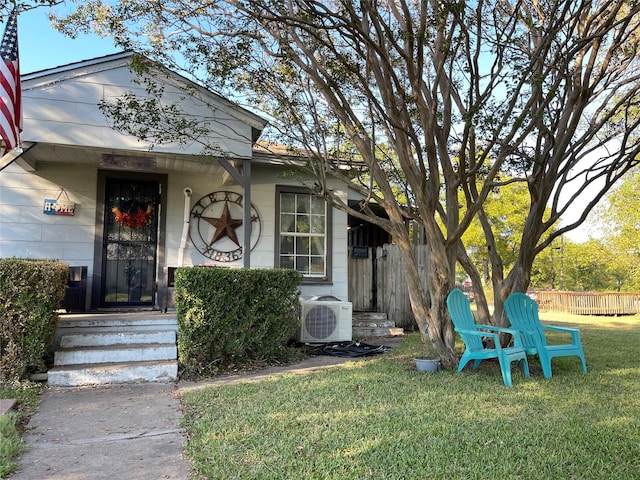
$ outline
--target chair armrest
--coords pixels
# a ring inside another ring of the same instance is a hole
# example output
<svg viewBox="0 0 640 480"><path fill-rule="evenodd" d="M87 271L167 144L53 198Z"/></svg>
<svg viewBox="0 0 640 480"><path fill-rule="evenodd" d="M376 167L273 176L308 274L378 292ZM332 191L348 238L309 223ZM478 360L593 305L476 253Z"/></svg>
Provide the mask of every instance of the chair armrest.
<svg viewBox="0 0 640 480"><path fill-rule="evenodd" d="M579 330L577 329L567 327L563 327L548 325L542 325L542 328L545 329L559 331L563 331L569 333L575 332L579 332Z"/></svg>
<svg viewBox="0 0 640 480"><path fill-rule="evenodd" d="M513 335L514 333L517 334L518 330L513 328L500 327L489 325L477 325L477 328L480 329L491 330L503 333L508 333Z"/></svg>
<svg viewBox="0 0 640 480"><path fill-rule="evenodd" d="M550 325L542 325L543 330L547 330L568 333L572 336L572 345L581 345L580 335L580 331L574 328L554 326Z"/></svg>
<svg viewBox="0 0 640 480"><path fill-rule="evenodd" d="M459 329L455 328L454 331L468 335L478 336L483 338L487 337L492 339L495 347L499 352L502 348L499 337L497 333L485 332L478 330ZM520 346L518 341L519 339L515 341L519 344L515 346ZM516 338L518 337L513 337Z"/></svg>
<svg viewBox="0 0 640 480"><path fill-rule="evenodd" d="M520 332L518 329L493 326L489 325L477 325L477 329L491 330L503 333L511 334L514 339L514 346L517 347L523 346L520 337Z"/></svg>
<svg viewBox="0 0 640 480"><path fill-rule="evenodd" d="M455 328L454 331L465 334L483 337L488 337L488 336L497 338L497 334L496 334L489 332L483 332L475 329L469 330L471 329L463 329Z"/></svg>

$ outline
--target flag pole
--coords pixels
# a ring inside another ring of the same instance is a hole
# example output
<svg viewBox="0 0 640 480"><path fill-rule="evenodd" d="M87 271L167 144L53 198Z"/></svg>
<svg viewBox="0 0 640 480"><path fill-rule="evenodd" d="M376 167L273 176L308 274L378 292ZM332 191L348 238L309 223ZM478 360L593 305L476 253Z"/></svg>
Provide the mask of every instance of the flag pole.
<svg viewBox="0 0 640 480"><path fill-rule="evenodd" d="M15 0L14 6L9 16L0 45L0 135L8 151L20 147L20 133L22 129L22 98L19 59L17 21L18 12Z"/></svg>
<svg viewBox="0 0 640 480"><path fill-rule="evenodd" d="M21 77L19 65L19 58L18 35L17 27L18 25L18 18L19 14L17 6L17 0L13 0L13 12L15 13L16 23L16 57L18 65L17 74L17 84L19 85L20 95L20 101L19 128L17 134L17 139L16 148L17 152L16 158L20 156L23 152L21 141L22 124L23 120L22 111L22 98L21 81Z"/></svg>

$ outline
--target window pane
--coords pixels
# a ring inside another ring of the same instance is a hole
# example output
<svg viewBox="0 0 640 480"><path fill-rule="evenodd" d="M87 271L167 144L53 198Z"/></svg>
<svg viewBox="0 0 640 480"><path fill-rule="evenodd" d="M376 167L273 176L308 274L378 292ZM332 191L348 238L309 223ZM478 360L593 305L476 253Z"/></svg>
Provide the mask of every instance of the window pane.
<svg viewBox="0 0 640 480"><path fill-rule="evenodd" d="M309 258L307 257L295 257L296 266L295 269L300 272L306 274L310 273L309 268Z"/></svg>
<svg viewBox="0 0 640 480"><path fill-rule="evenodd" d="M296 195L289 193L282 193L280 197L280 211L284 213L295 213L295 203Z"/></svg>
<svg viewBox="0 0 640 480"><path fill-rule="evenodd" d="M296 254L299 255L309 255L310 251L310 239L307 237L297 237L296 240Z"/></svg>
<svg viewBox="0 0 640 480"><path fill-rule="evenodd" d="M312 196L310 202L311 200L311 206L310 213L324 215L325 213L325 208L326 204L325 200L319 197Z"/></svg>
<svg viewBox="0 0 640 480"><path fill-rule="evenodd" d="M297 215L296 218L297 223L296 228L296 232L301 233L308 233L310 232L309 217L305 215Z"/></svg>
<svg viewBox="0 0 640 480"><path fill-rule="evenodd" d="M308 195L299 194L298 196L297 194L297 207L296 212L299 213L309 213L310 211L310 207L311 197L312 196Z"/></svg>
<svg viewBox="0 0 640 480"><path fill-rule="evenodd" d="M310 217L311 225L311 233L318 234L324 234L325 232L325 217L323 216L314 215Z"/></svg>
<svg viewBox="0 0 640 480"><path fill-rule="evenodd" d="M287 236L283 236L282 238L281 236L280 249L280 253L283 254L293 254L294 252L294 248L293 237Z"/></svg>
<svg viewBox="0 0 640 480"><path fill-rule="evenodd" d="M295 214L281 214L280 219L281 219L280 232L295 232Z"/></svg>
<svg viewBox="0 0 640 480"><path fill-rule="evenodd" d="M325 270L324 257L311 257L311 273L313 274L325 276Z"/></svg>
<svg viewBox="0 0 640 480"><path fill-rule="evenodd" d="M295 268L294 267L294 257L292 256L281 256L280 259L280 268L291 269Z"/></svg>
<svg viewBox="0 0 640 480"><path fill-rule="evenodd" d="M324 237L315 237L311 239L311 252L310 250L311 255L320 255L324 256L325 252L325 246Z"/></svg>

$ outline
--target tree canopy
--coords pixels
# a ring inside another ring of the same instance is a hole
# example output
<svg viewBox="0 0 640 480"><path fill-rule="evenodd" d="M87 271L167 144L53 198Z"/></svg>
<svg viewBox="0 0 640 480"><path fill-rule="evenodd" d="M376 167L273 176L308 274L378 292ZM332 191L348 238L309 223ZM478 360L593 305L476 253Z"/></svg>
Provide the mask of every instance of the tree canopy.
<svg viewBox="0 0 640 480"><path fill-rule="evenodd" d="M636 169L626 177L605 197L605 201L596 209L595 214L602 231L602 242L610 260L608 264L611 280L609 288L615 288L619 290L634 291L640 291L640 189L640 170Z"/></svg>
<svg viewBox="0 0 640 480"><path fill-rule="evenodd" d="M625 1L522 0L460 1L330 1L294 0L286 2L268 0L188 1L90 1L77 2L77 10L57 25L70 35L92 28L120 43L191 77L203 85L256 107L269 116L275 140L308 151L309 167L316 177L315 192L355 216L363 217L388 231L400 248L410 298L418 327L440 352L446 365L455 364L454 336L444 300L454 284L456 262L460 263L475 284L480 317L487 319L489 315L479 270L465 247L464 237L476 220L481 227L494 295L494 322L503 323L502 302L510 292L527 290L535 257L561 235L577 227L610 188L635 164L640 150L638 104L640 99L637 32L640 20L640 3ZM516 184L526 191L520 236L508 250L514 258L505 259L497 226L485 202L492 193ZM332 194L325 181L328 174L347 180L366 203L373 200L385 210L386 218L376 217L371 210L351 210ZM421 285L406 223L420 224L430 249L429 281ZM560 218L570 210L577 212L576 220L559 227ZM342 168L346 164L357 166L360 177Z"/></svg>

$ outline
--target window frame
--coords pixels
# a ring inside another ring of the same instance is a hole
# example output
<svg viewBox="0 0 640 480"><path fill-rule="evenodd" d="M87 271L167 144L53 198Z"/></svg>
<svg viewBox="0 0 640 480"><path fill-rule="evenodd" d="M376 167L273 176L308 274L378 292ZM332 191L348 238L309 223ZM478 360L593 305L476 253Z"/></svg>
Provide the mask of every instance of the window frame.
<svg viewBox="0 0 640 480"><path fill-rule="evenodd" d="M325 229L324 233L325 243L325 251L324 255L325 263L325 276L303 275L303 284L327 284L332 282L332 257L333 247L332 224L332 207L326 200L322 199L325 205ZM282 234L281 229L281 194L288 194L305 195L318 198L308 189L304 187L285 185L276 185L275 213L274 264L275 268L283 268L280 263ZM313 235L307 235L306 238L313 238Z"/></svg>

